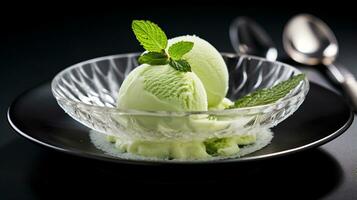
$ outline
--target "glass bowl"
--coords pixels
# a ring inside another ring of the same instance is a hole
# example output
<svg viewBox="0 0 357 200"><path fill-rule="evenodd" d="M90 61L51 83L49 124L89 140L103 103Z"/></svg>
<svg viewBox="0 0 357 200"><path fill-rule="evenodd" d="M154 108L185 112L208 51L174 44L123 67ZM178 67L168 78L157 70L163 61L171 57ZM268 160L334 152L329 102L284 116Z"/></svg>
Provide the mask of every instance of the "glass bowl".
<svg viewBox="0 0 357 200"><path fill-rule="evenodd" d="M227 137L246 133L255 128L270 128L276 125L294 113L303 102L309 89L309 84L307 78L303 81L285 97L277 102L270 104L245 108L196 112L177 112L129 110L116 108L119 88L125 78L138 64L137 60L139 53L130 53L97 58L79 63L65 69L55 76L52 82L52 91L59 105L73 118L93 130L109 135L113 135L128 140L169 141L177 140L188 141L203 140L214 137ZM229 90L227 96L232 102L242 96L258 89L270 87L295 75L301 73L298 69L279 62L272 62L265 59L246 55L238 55L226 53L221 53L227 65L229 73Z"/></svg>

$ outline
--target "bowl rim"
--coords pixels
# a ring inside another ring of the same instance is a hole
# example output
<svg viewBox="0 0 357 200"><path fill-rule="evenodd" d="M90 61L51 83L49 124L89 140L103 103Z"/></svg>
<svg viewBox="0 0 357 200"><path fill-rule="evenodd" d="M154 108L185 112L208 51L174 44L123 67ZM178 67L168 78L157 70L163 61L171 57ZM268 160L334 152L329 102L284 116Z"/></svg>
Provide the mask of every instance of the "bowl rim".
<svg viewBox="0 0 357 200"><path fill-rule="evenodd" d="M197 115L201 114L218 115L225 115L234 114L238 112L247 111L251 114L253 109L261 112L261 110L291 101L298 99L300 97L306 97L309 90L309 82L306 76L304 82L305 92L296 94L290 97L268 104L240 108L236 108L221 110L195 111L148 111L132 109L126 109L113 107L109 107L94 105L76 101L63 97L56 92L55 88L57 83L62 75L76 67L106 59L120 58L129 57L133 57L137 56L141 54L141 52L134 52L128 53L118 54L103 56L83 61L72 65L62 70L55 75L51 82L51 91L57 102L61 101L65 101L67 104L71 104L72 106L90 109L93 112L98 112L103 113L107 112L113 113L113 112L124 115L130 114L139 115L164 116L176 116ZM285 63L277 61L271 61L264 58L245 54L230 53L224 52L220 52L221 55L230 58L236 58L234 57L253 59L264 62L275 63L288 68L298 73L295 74L301 74L302 72L297 68Z"/></svg>

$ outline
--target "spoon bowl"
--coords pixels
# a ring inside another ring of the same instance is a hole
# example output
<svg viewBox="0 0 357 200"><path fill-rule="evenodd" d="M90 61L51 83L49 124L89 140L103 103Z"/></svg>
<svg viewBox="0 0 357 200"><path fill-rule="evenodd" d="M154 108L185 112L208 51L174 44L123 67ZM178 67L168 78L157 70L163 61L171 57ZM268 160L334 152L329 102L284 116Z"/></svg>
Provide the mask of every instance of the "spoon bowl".
<svg viewBox="0 0 357 200"><path fill-rule="evenodd" d="M283 40L284 48L291 58L299 63L303 63L309 65L325 64L327 65L333 63L336 58L338 54L338 43L336 38L331 29L321 20L311 15L307 14L302 14L295 17L290 20L285 28L283 36Z"/></svg>
<svg viewBox="0 0 357 200"><path fill-rule="evenodd" d="M338 43L334 34L330 28L321 20L309 14L301 14L292 18L285 27L283 35L283 46L288 55L294 60L300 63L308 65L318 65L320 64L325 65L331 79L340 85L351 106L354 111L357 111L357 83L354 75L345 68L340 65L336 65L334 62L338 54Z"/></svg>

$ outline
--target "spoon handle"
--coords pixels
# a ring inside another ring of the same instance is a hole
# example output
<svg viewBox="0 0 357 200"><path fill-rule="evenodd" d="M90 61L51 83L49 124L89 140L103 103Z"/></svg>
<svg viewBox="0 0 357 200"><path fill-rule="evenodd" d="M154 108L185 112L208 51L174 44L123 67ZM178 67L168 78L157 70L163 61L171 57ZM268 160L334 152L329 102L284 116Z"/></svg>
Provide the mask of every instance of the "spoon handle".
<svg viewBox="0 0 357 200"><path fill-rule="evenodd" d="M334 79L336 79L340 84L354 111L357 111L357 82L353 74L346 69L344 69L345 73L341 73L341 70L334 64L329 64L331 65L327 65L327 68Z"/></svg>
<svg viewBox="0 0 357 200"><path fill-rule="evenodd" d="M356 79L352 76L347 76L346 75L345 80L342 84L343 87L346 93L346 94L349 98L349 99L354 111L357 111L357 84Z"/></svg>

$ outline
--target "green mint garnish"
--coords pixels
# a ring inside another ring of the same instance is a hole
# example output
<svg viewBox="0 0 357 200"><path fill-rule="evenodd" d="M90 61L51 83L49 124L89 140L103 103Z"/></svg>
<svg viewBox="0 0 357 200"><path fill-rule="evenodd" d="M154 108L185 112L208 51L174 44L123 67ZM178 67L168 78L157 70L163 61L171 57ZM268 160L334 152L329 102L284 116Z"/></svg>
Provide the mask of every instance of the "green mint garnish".
<svg viewBox="0 0 357 200"><path fill-rule="evenodd" d="M168 41L166 35L159 26L154 23L149 21L139 20L133 20L132 25L132 29L137 39L144 48L146 50L150 52L157 52L161 53L162 52L166 49Z"/></svg>
<svg viewBox="0 0 357 200"><path fill-rule="evenodd" d="M132 25L132 29L137 39L147 52L141 55L138 60L140 64L159 65L163 65L168 64L175 69L182 72L187 72L191 71L191 67L187 61L182 59L182 56L190 51L194 47L192 42L181 41L174 44L170 46L167 54L166 50L168 42L166 35L162 29L156 24L152 22L145 20L133 20Z"/></svg>
<svg viewBox="0 0 357 200"><path fill-rule="evenodd" d="M193 47L193 42L181 41L176 43L175 43L170 46L168 50L168 52L171 58L175 60L177 60L181 59L183 55L189 52Z"/></svg>
<svg viewBox="0 0 357 200"><path fill-rule="evenodd" d="M170 59L169 63L171 67L172 67L177 70L183 72L191 72L191 66L189 64L186 60L176 60Z"/></svg>
<svg viewBox="0 0 357 200"><path fill-rule="evenodd" d="M163 65L168 63L169 61L168 56L166 54L155 52L147 52L140 56L138 60L140 64L144 64L145 63L151 65Z"/></svg>
<svg viewBox="0 0 357 200"><path fill-rule="evenodd" d="M285 81L282 82L270 88L261 89L247 95L237 100L234 105L229 108L238 108L256 106L268 104L273 103L284 97L293 89L304 79L305 79L305 74L298 74Z"/></svg>

